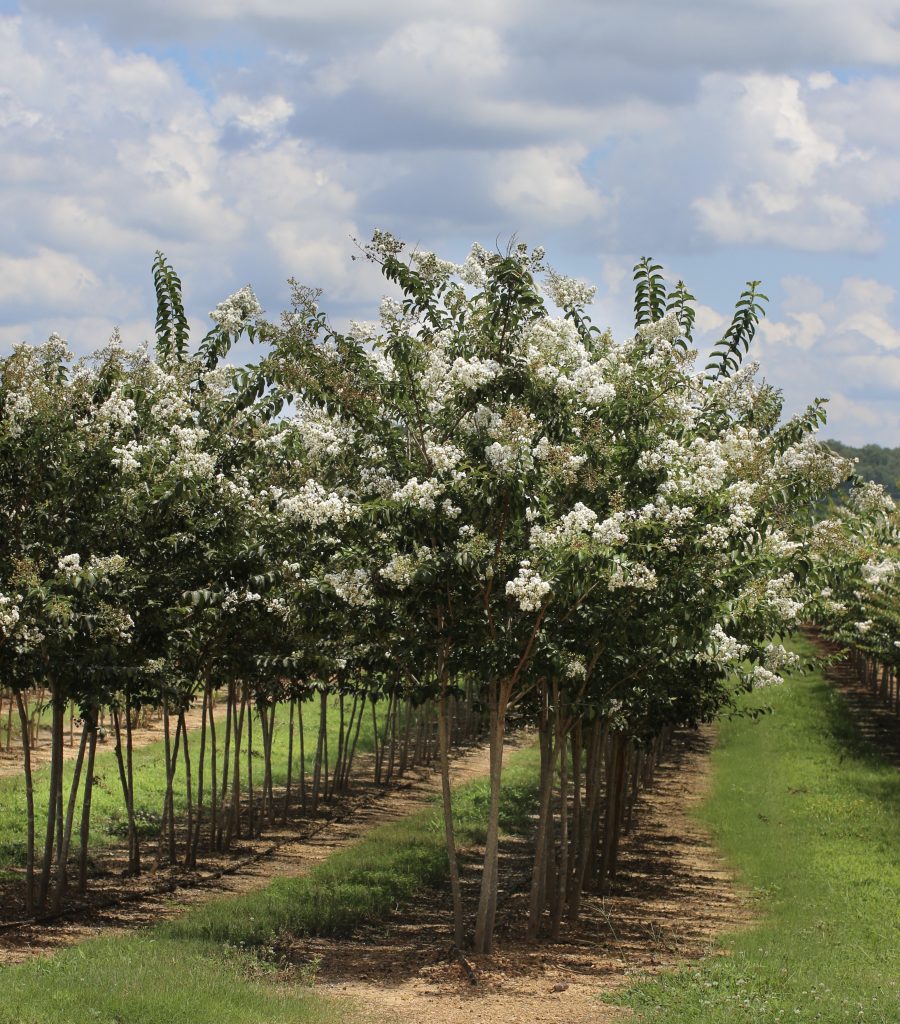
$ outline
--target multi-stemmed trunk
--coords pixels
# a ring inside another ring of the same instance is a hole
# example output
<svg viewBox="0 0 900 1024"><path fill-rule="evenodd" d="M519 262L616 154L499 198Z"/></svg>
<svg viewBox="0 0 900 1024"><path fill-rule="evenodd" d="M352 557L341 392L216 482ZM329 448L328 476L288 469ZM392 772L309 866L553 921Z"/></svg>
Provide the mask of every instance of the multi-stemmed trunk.
<svg viewBox="0 0 900 1024"><path fill-rule="evenodd" d="M490 953L492 949L497 897L499 850L499 814L506 713L514 679L493 680L489 686L490 791L484 861L478 908L476 918L474 945L477 952Z"/></svg>

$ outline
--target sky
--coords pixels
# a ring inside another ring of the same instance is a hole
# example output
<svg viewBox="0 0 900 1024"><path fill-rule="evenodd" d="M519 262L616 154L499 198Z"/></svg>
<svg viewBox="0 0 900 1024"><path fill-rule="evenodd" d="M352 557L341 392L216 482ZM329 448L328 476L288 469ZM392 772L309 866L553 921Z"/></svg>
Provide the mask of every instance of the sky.
<svg viewBox="0 0 900 1024"><path fill-rule="evenodd" d="M771 305L752 349L766 379L784 391L787 413L799 412L816 395L830 399L826 434L851 444L900 442L900 0L630 0L329 0L33 0L0 0L0 353L59 331L79 354L103 346L115 326L132 346L153 338L152 259L160 248L180 273L191 321L204 333L210 308L249 282L273 319L289 301L288 277L324 289L323 305L336 323L375 317L384 286L371 267L352 257L376 227L389 230L412 245L461 262L473 241L502 249L512 237L543 247L556 270L598 284L592 319L624 338L632 331L632 264L646 254L663 264L671 281L683 278L699 302L696 339L702 349L721 337L745 281L760 278Z"/></svg>

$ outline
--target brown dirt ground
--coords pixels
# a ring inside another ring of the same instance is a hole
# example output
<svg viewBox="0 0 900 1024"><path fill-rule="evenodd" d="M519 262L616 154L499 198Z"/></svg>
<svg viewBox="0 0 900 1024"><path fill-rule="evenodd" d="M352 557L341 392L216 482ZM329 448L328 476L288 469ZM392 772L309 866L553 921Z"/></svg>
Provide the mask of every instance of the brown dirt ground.
<svg viewBox="0 0 900 1024"><path fill-rule="evenodd" d="M376 928L366 929L349 940L298 940L287 953L297 965L318 964L316 991L351 999L364 1008L365 1020L438 1024L535 1023L595 1024L624 1018L625 1011L599 1002L601 995L627 983L634 975L652 973L713 952L716 936L751 920L749 906L690 810L703 796L709 785L711 732L679 736L650 790L640 797L632 831L624 840L619 873L610 896L586 896L581 921L554 944L530 945L524 936L530 851L525 841L506 840L503 851L506 890L502 893L495 953L488 957L468 956L478 984L471 985L460 963L449 957L447 893L435 893ZM469 864L469 904L474 907L476 874Z"/></svg>

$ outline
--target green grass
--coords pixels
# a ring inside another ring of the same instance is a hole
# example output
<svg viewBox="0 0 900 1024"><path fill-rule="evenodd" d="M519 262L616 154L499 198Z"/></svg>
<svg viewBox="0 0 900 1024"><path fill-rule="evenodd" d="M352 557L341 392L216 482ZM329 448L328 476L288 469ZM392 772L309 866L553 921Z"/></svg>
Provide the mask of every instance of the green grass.
<svg viewBox="0 0 900 1024"><path fill-rule="evenodd" d="M274 941L279 934L340 936L362 923L380 920L397 904L408 903L419 891L445 881L448 871L440 806L436 804L399 822L379 827L359 843L336 853L302 877L277 879L262 892L212 902L163 927L163 933L195 939L211 939L243 945L260 945ZM515 753L504 768L500 826L507 832L517 832L530 828L537 800L537 753L530 748ZM483 842L488 800L488 780L478 780L454 791L455 826L459 846Z"/></svg>
<svg viewBox="0 0 900 1024"><path fill-rule="evenodd" d="M94 940L66 949L49 958L32 960L22 966L0 969L0 1024L327 1024L335 1019L335 1003L319 998L301 983L268 978L266 963L245 952L234 951L204 943L163 939L151 933L122 938Z"/></svg>
<svg viewBox="0 0 900 1024"><path fill-rule="evenodd" d="M746 718L722 724L714 762L714 790L701 812L743 883L757 899L760 924L726 939L728 953L639 984L615 999L638 1011L638 1020L651 1024L764 1024L771 1022L898 1024L900 1011L900 773L863 742L840 697L818 673L790 679L785 686L766 693L776 712L754 723ZM794 646L802 654L812 653L808 642L799 639Z"/></svg>
<svg viewBox="0 0 900 1024"><path fill-rule="evenodd" d="M91 849L120 842L127 833L127 820L113 747L114 740L111 735L105 746L98 746L92 804ZM158 834L165 789L164 742L158 741L134 751L135 808L140 833L148 837ZM24 777L16 776L0 779L0 868L23 865L25 859L26 829L26 809ZM286 783L288 736L288 707L281 706L277 714L275 738L273 742L273 780L276 787ZM49 766L43 765L34 772L38 850L42 846L44 820L49 792ZM304 709L305 760L310 771L314 759L318 722L318 707L308 703ZM258 721L254 721L254 784L259 794L263 775L262 755L256 756L261 744L261 730ZM367 713L362 720L357 752L371 751L373 747L371 714ZM329 709L328 743L331 760L337 748L338 715L336 701ZM186 805L183 765L181 759L175 779L176 814L184 813ZM193 779L196 788L200 736L192 732L191 749ZM224 723L217 722L220 774L224 747ZM242 776L246 793L246 723L242 745ZM295 755L294 785L298 783L299 736L295 734ZM67 797L74 762L67 760L64 774ZM209 770L207 766L205 785L207 802L210 794ZM75 820L80 822L80 798Z"/></svg>
<svg viewBox="0 0 900 1024"><path fill-rule="evenodd" d="M46 959L35 959L17 967L0 968L0 1024L264 1024L306 1024L353 1020L354 1008L330 999L326 1004L298 983L269 970L269 943L286 933L340 935L362 923L381 919L397 905L412 900L416 893L446 880L447 872L439 805L434 803L420 813L374 830L366 839L334 855L303 878L277 880L262 892L219 900L188 912L180 919L128 937L85 942ZM509 758L502 799L502 825L507 832L528 829L537 799L537 753L527 748ZM454 791L461 844L484 839L488 786L480 779Z"/></svg>

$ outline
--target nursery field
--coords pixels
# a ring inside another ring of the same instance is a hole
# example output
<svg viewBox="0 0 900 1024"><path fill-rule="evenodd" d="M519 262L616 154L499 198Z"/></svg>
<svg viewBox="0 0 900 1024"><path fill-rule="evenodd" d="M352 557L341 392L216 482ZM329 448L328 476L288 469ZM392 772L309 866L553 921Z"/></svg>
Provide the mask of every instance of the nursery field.
<svg viewBox="0 0 900 1024"><path fill-rule="evenodd" d="M0 945L0 1019L32 1024L346 1020L594 1022L633 1013L647 1020L895 1020L897 776L862 740L892 732L900 705L900 508L818 437L825 400L783 418L783 399L744 361L768 301L758 280L746 282L727 329L704 355L693 344L696 298L647 256L634 265L634 335L620 342L590 322L593 287L552 270L542 247L474 248L459 265L378 232L358 251L390 288L376 319L335 329L313 289L294 283L290 310L271 322L248 285L215 307L207 335L193 341L177 272L161 252L152 263L157 307L155 348L128 352L117 341L78 361L58 336L0 357ZM852 731L860 704L821 675L836 660L879 714L879 730ZM256 361L236 367L226 360L249 341ZM817 644L793 637L804 624Z"/></svg>

